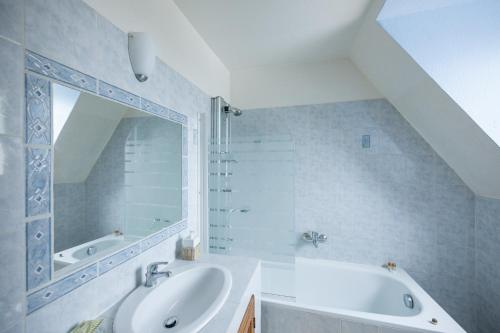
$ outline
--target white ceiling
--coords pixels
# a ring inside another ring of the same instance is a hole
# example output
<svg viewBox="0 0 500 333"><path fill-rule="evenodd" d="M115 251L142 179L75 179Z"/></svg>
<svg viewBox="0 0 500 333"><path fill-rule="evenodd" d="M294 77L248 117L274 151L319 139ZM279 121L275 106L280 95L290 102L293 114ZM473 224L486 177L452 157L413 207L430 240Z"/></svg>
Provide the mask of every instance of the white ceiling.
<svg viewBox="0 0 500 333"><path fill-rule="evenodd" d="M358 30L365 12L372 0L221 0L200 1L196 0L173 0L202 37L222 61L230 70L276 64L310 63L348 56L352 41Z"/></svg>

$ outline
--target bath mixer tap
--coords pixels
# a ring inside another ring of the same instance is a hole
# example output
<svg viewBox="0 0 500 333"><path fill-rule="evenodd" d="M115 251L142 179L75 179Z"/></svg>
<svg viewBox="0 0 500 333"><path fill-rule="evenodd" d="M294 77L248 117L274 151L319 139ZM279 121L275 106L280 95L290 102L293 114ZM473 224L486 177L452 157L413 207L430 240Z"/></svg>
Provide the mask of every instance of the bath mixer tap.
<svg viewBox="0 0 500 333"><path fill-rule="evenodd" d="M172 275L172 271L167 271L159 272L158 270L158 266L161 265L168 265L168 262L156 262L149 264L147 267L146 278L145 287L150 288L155 286L158 279L163 276L168 277Z"/></svg>
<svg viewBox="0 0 500 333"><path fill-rule="evenodd" d="M323 243L327 241L327 235L325 234L319 234L318 232L314 231L309 231L311 232L307 232L303 233L302 238L303 240L308 242L312 242L316 249L317 248L318 248L319 243Z"/></svg>

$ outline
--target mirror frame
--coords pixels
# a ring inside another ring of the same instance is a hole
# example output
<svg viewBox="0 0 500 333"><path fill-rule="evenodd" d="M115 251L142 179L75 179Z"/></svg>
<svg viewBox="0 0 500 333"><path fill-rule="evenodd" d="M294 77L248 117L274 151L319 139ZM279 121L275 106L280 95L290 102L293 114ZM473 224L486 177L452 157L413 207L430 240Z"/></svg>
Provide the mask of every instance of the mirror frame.
<svg viewBox="0 0 500 333"><path fill-rule="evenodd" d="M25 57L25 174L26 270L27 310L28 314L59 298L89 281L103 274L187 228L188 187L188 167L187 116L102 81L30 51L26 50ZM182 125L182 216L181 220L106 256L92 261L75 270L54 278L53 251L54 246L53 237L54 233L53 218L54 205L53 194L53 166L54 148L52 140L52 82L107 99Z"/></svg>

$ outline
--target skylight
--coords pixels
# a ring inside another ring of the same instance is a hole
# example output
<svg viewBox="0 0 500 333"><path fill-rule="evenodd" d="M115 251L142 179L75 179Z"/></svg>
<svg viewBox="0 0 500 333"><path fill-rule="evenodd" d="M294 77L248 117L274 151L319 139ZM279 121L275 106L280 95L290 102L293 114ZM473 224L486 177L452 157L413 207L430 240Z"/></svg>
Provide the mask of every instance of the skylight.
<svg viewBox="0 0 500 333"><path fill-rule="evenodd" d="M387 0L378 17L378 22L395 40L469 116L499 147L500 145L500 0L435 0L413 1Z"/></svg>

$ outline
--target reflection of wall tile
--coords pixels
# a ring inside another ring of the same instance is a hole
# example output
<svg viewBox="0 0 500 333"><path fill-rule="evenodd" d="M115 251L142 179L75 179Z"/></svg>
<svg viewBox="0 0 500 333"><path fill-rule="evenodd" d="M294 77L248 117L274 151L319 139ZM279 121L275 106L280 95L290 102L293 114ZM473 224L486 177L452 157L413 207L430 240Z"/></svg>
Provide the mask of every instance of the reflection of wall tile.
<svg viewBox="0 0 500 333"><path fill-rule="evenodd" d="M33 71L72 85L93 92L97 92L97 82L95 78L77 71L68 67L34 53L27 51L25 60L27 68Z"/></svg>
<svg viewBox="0 0 500 333"><path fill-rule="evenodd" d="M28 74L26 77L26 143L31 144L38 144L51 145L51 109L50 82L46 79Z"/></svg>
<svg viewBox="0 0 500 333"><path fill-rule="evenodd" d="M52 261L50 243L51 245L51 231L50 218L37 220L27 223L26 230L27 258L27 289L30 290L50 280L51 276L51 265Z"/></svg>
<svg viewBox="0 0 500 333"><path fill-rule="evenodd" d="M27 165L26 172L26 216L33 216L50 212L51 191L50 186L51 157L49 149L36 149L28 148L26 151L26 161Z"/></svg>
<svg viewBox="0 0 500 333"><path fill-rule="evenodd" d="M123 250L112 256L102 260L99 263L99 273L102 274L123 263L132 258L136 256L140 253L140 243L130 247Z"/></svg>
<svg viewBox="0 0 500 333"><path fill-rule="evenodd" d="M38 291L28 296L28 314L55 300L64 295L77 288L83 284L97 277L97 264L93 265L78 271L61 280L58 281L49 286Z"/></svg>
<svg viewBox="0 0 500 333"><path fill-rule="evenodd" d="M101 81L99 84L99 94L101 95L115 100L135 107L140 109L140 98L137 96L121 89Z"/></svg>

